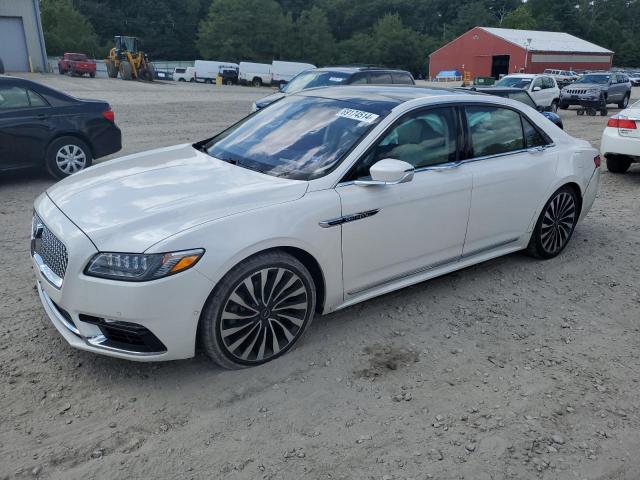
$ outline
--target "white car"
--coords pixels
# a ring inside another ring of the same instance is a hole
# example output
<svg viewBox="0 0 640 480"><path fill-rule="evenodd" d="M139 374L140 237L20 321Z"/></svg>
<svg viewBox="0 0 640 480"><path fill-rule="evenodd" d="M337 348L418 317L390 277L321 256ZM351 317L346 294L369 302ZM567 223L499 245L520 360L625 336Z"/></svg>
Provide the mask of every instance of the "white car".
<svg viewBox="0 0 640 480"><path fill-rule="evenodd" d="M329 313L386 293L522 249L539 258L553 258L565 248L579 219L587 214L596 196L600 173L598 152L586 142L569 136L533 109L520 102L488 95L411 87L344 86L303 91L284 98L208 140L138 153L92 167L52 186L35 201L31 249L40 300L54 325L71 345L84 350L126 359L146 361L179 359L194 356L197 344L220 366L232 368L262 364L287 352L302 336L316 313Z"/></svg>
<svg viewBox="0 0 640 480"><path fill-rule="evenodd" d="M600 150L606 161L608 170L614 173L625 173L633 162L640 162L640 100L626 109L621 111L609 119L603 133Z"/></svg>
<svg viewBox="0 0 640 480"><path fill-rule="evenodd" d="M554 77L549 75L527 74L512 74L504 77L495 84L496 86L505 87L519 88L527 91L539 107L544 107L555 113L558 109L560 96L560 90Z"/></svg>
<svg viewBox="0 0 640 480"><path fill-rule="evenodd" d="M196 71L194 67L174 67L173 77L174 81L189 82L195 82Z"/></svg>

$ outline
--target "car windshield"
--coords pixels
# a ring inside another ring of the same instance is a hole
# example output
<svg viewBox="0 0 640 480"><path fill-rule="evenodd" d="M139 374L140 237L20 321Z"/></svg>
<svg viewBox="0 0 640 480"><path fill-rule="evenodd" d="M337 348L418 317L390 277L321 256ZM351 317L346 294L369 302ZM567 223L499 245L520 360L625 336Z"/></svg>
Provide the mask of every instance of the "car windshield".
<svg viewBox="0 0 640 480"><path fill-rule="evenodd" d="M84 54L71 54L70 56L69 54L69 59L73 61L84 61L88 59L88 57Z"/></svg>
<svg viewBox="0 0 640 480"><path fill-rule="evenodd" d="M581 77L573 83L596 84L607 84L610 78L610 75L596 74L586 74Z"/></svg>
<svg viewBox="0 0 640 480"><path fill-rule="evenodd" d="M508 87L519 88L523 89L528 87L532 81L532 78L516 77L505 77L497 82L496 86L504 87Z"/></svg>
<svg viewBox="0 0 640 480"><path fill-rule="evenodd" d="M292 179L309 180L327 174L360 139L387 113L366 111L351 103L316 97L291 96L253 114L211 140L205 147L207 153L215 158L267 174Z"/></svg>
<svg viewBox="0 0 640 480"><path fill-rule="evenodd" d="M299 74L283 87L282 91L289 94L296 93L305 89L334 85L338 85L342 83L348 78L349 74L342 72L314 71L307 71Z"/></svg>

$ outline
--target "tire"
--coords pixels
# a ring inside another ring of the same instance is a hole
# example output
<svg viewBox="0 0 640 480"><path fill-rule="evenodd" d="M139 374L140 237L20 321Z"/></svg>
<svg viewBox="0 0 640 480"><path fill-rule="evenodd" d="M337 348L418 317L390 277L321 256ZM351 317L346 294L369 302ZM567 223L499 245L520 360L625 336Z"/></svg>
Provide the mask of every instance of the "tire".
<svg viewBox="0 0 640 480"><path fill-rule="evenodd" d="M569 104L561 102L559 104L559 108L562 110L567 110L569 108Z"/></svg>
<svg viewBox="0 0 640 480"><path fill-rule="evenodd" d="M187 81L183 78L179 78L178 81L181 82L185 82Z"/></svg>
<svg viewBox="0 0 640 480"><path fill-rule="evenodd" d="M535 258L550 259L560 254L564 249L570 240L579 217L579 200L573 188L565 185L556 191L546 203L537 221L527 248L527 253Z"/></svg>
<svg viewBox="0 0 640 480"><path fill-rule="evenodd" d="M232 80L228 80L224 83L228 86L229 86L233 85L233 81Z"/></svg>
<svg viewBox="0 0 640 480"><path fill-rule="evenodd" d="M110 60L106 63L107 69L107 73L109 78L117 78L118 74L118 69L117 69L114 61Z"/></svg>
<svg viewBox="0 0 640 480"><path fill-rule="evenodd" d="M603 106L600 110L601 117L602 116L607 116L608 114L608 110L606 106Z"/></svg>
<svg viewBox="0 0 640 480"><path fill-rule="evenodd" d="M619 174L625 173L629 168L632 162L629 158L622 155L608 155L606 158L607 169L612 173Z"/></svg>
<svg viewBox="0 0 640 480"><path fill-rule="evenodd" d="M77 77L78 75L78 74L75 69L72 68L71 71L71 76L73 77Z"/></svg>
<svg viewBox="0 0 640 480"><path fill-rule="evenodd" d="M212 83L211 79L205 79L204 83L207 84L212 84Z"/></svg>
<svg viewBox="0 0 640 480"><path fill-rule="evenodd" d="M192 83L196 82L195 81L195 78L190 78L189 82Z"/></svg>
<svg viewBox="0 0 640 480"><path fill-rule="evenodd" d="M63 69L59 66L59 73L60 75L64 75L65 74L65 70Z"/></svg>
<svg viewBox="0 0 640 480"><path fill-rule="evenodd" d="M313 320L316 298L315 284L307 268L293 256L280 251L270 251L251 257L234 267L217 285L207 301L200 320L198 336L201 347L212 360L223 368L234 369L260 365L275 359L289 351L301 338ZM278 318L271 318L277 309L281 312L274 315Z"/></svg>
<svg viewBox="0 0 640 480"><path fill-rule="evenodd" d="M262 85L262 80L259 78L257 77L252 80L252 85L255 87L261 87Z"/></svg>
<svg viewBox="0 0 640 480"><path fill-rule="evenodd" d="M127 61L121 61L120 64L120 72L119 70L120 75L123 80L131 80L132 78L132 68L131 64Z"/></svg>
<svg viewBox="0 0 640 480"><path fill-rule="evenodd" d="M149 81L154 81L155 79L156 74L155 69L152 64L148 63L147 64L146 75L145 79Z"/></svg>
<svg viewBox="0 0 640 480"><path fill-rule="evenodd" d="M619 104L618 102L618 106L620 109L624 109L628 106L630 98L630 93L627 93L623 99Z"/></svg>
<svg viewBox="0 0 640 480"><path fill-rule="evenodd" d="M551 112L556 113L557 113L559 104L559 101L557 100L553 100L551 104Z"/></svg>
<svg viewBox="0 0 640 480"><path fill-rule="evenodd" d="M576 112L578 116L580 116L584 115L585 111L585 110L581 108L582 109L577 110Z"/></svg>
<svg viewBox="0 0 640 480"><path fill-rule="evenodd" d="M89 74L90 78L95 78L96 74L95 72L90 72Z"/></svg>
<svg viewBox="0 0 640 480"><path fill-rule="evenodd" d="M48 173L59 180L84 169L92 165L92 154L88 145L83 141L75 137L67 136L54 139L47 148L45 160L45 163Z"/></svg>

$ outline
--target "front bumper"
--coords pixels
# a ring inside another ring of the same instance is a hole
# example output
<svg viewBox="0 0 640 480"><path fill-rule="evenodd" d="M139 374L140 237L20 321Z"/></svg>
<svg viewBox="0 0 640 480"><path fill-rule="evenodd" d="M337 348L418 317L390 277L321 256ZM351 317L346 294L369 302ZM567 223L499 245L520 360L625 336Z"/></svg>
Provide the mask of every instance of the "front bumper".
<svg viewBox="0 0 640 480"><path fill-rule="evenodd" d="M88 261L98 252L92 243L51 201L47 196L43 195L36 202L36 211L49 230L66 246L68 253L68 264L62 283L59 288L48 279L32 257L35 272L39 296L45 311L53 324L70 345L80 349L114 357L139 361L155 361L180 359L192 357L195 352L196 333L201 310L214 284L193 268L177 275L149 282L122 282L86 276L83 272Z"/></svg>
<svg viewBox="0 0 640 480"><path fill-rule="evenodd" d="M600 106L602 102L601 98L599 93L592 95L573 95L569 94L561 93L560 99L560 103L566 105L580 105L586 107L591 107L596 108Z"/></svg>
<svg viewBox="0 0 640 480"><path fill-rule="evenodd" d="M632 157L636 157L636 160L640 159L640 136L626 136L620 135L618 128L610 127L606 127L603 132L600 149L601 153L605 157L610 154L626 155Z"/></svg>

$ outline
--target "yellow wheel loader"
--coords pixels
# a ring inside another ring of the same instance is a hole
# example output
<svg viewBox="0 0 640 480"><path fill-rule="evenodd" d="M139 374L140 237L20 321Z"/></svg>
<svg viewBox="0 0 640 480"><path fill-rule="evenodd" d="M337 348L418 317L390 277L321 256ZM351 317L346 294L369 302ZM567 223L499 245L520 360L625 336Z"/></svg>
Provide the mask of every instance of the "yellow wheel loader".
<svg viewBox="0 0 640 480"><path fill-rule="evenodd" d="M115 36L114 41L115 46L110 49L108 56L105 60L108 76L111 78L117 78L119 74L123 80L133 80L131 79L154 81L154 70L145 53L139 50L137 37Z"/></svg>

